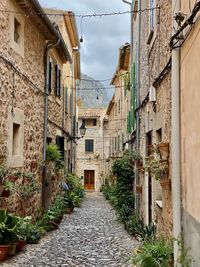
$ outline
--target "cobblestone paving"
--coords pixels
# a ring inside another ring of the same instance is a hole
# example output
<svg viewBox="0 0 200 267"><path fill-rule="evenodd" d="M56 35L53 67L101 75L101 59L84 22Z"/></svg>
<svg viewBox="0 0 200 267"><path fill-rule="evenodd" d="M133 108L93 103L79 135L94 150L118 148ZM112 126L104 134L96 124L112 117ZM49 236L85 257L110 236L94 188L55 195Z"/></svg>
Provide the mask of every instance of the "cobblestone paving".
<svg viewBox="0 0 200 267"><path fill-rule="evenodd" d="M73 214L65 216L60 225L58 230L52 232L42 239L38 245L29 245L25 252L21 253L2 264L3 267L13 267L17 266L22 267L40 267L49 266L54 267L58 266L63 267L114 267L127 267L131 266L130 261L130 255L132 251L137 244L133 238L127 234L122 225L116 221L115 212L106 200L100 195L94 194L88 194L80 209L76 209Z"/></svg>

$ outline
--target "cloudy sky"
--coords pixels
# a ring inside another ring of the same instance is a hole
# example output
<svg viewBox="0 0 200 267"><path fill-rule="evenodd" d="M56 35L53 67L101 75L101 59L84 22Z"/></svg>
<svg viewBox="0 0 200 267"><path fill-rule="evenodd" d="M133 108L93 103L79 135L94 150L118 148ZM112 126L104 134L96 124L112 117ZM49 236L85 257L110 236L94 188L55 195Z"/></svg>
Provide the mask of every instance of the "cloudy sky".
<svg viewBox="0 0 200 267"><path fill-rule="evenodd" d="M83 19L83 42L81 45L81 68L82 72L95 79L108 79L113 76L116 66L118 58L118 49L121 45L130 40L129 34L130 30L129 26L130 20L130 16L128 13L127 15L113 16L98 18L87 18ZM74 11L73 12L78 15L83 14L106 13L131 10L130 9L129 5L124 4L121 0L39 0L44 7L47 7ZM80 34L80 19L77 17L77 25ZM105 83L107 87L109 83Z"/></svg>

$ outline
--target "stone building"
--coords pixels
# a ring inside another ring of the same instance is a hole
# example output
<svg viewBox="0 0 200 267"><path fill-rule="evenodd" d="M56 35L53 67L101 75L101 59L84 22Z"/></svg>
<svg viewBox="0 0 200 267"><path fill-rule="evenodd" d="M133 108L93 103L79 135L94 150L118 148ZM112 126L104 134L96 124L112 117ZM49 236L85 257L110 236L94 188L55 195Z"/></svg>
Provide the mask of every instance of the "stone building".
<svg viewBox="0 0 200 267"><path fill-rule="evenodd" d="M104 121L104 139L105 147L109 147L109 150L106 150L107 153L104 159L103 163L105 172L105 176L109 175L114 160L123 156L124 151L129 141L130 125L130 85L129 81L130 75L129 71L130 55L130 44L127 43L119 48L119 55L117 67L111 82L115 89L113 97L108 106L106 113L107 116Z"/></svg>
<svg viewBox="0 0 200 267"><path fill-rule="evenodd" d="M93 108L87 109L81 109L81 107L78 111L78 129L83 123L86 128L86 133L84 137L76 141L78 145L77 148L77 173L79 177L82 177L85 190L100 191L100 188L103 183L104 176L102 172L103 150L103 121L105 117L106 110L104 108L98 109Z"/></svg>
<svg viewBox="0 0 200 267"><path fill-rule="evenodd" d="M73 52L71 48L58 29L50 20L46 15L40 15L45 13L44 12L37 0L21 1L16 1L6 0L1 2L1 15L0 34L1 39L0 50L0 65L1 79L0 102L0 135L1 141L0 148L1 154L5 159L8 167L15 172L21 172L26 174L31 172L33 181L37 183L39 190L25 201L14 193L8 199L4 199L1 203L9 209L18 213L32 214L42 203L41 199L45 207L45 201L55 195L59 187L58 177L50 183L50 188L46 189L45 180L41 167L46 155L46 142L53 142L58 144L63 155L65 150L64 139L66 144L71 135L68 129L69 119L65 111L66 105L65 93L67 82L66 76L71 76L70 68L74 67L73 84L75 83L75 79L79 77L79 56ZM14 189L19 185L25 186L28 182L23 180L25 175L17 180ZM66 32L72 40L77 34L74 27L74 31ZM28 16L29 11L33 13L33 16ZM77 50L77 44L71 44L71 47L75 45ZM2 10L11 11L13 12L4 12ZM35 203L35 205L30 205L30 202Z"/></svg>
<svg viewBox="0 0 200 267"><path fill-rule="evenodd" d="M132 18L132 45L131 49L132 53L131 62L132 73L131 80L131 86L132 96L136 102L134 116L136 115L136 120L135 125L132 130L136 132L136 140L135 147L139 152L143 159L143 165L146 161L146 157L152 156L156 157L154 152L152 152L153 145L165 144L170 151L171 135L171 77L170 73L171 63L171 55L169 45L169 41L171 36L171 1L167 1L162 0L156 1L151 1L146 0L142 1L133 1L132 6L133 11L148 9L146 12L133 13ZM136 168L136 180L135 184L136 200L136 209L147 225L152 221L157 224L158 234L168 236L172 234L172 220L171 197L171 191L170 187L171 179L171 157L170 153L165 163L168 165L169 172L166 180L166 184L161 186L161 182L156 180L147 172L143 172ZM166 32L166 28L170 30ZM143 190L136 190L139 188Z"/></svg>

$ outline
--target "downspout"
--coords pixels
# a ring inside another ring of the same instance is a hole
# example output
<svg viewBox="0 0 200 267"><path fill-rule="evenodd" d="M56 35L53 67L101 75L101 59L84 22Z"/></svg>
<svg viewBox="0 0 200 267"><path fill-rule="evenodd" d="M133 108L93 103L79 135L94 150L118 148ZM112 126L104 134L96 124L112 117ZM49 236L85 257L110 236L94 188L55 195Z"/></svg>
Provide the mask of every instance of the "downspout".
<svg viewBox="0 0 200 267"><path fill-rule="evenodd" d="M179 249L177 240L180 236L181 230L181 187L180 152L180 52L179 48L174 48L172 51L172 74L171 81L172 79L171 86L172 94L171 98L172 104L172 131L171 142L172 164L172 197L173 219L173 226L174 248L174 266L180 266L177 265L178 253ZM173 9L172 18L172 33L174 34L178 26L174 18L176 13L180 12L181 4L181 0L172 0L172 11Z"/></svg>
<svg viewBox="0 0 200 267"><path fill-rule="evenodd" d="M50 42L48 42L45 48L44 58L45 60L45 96L44 103L45 101L44 112L44 131L43 148L43 161L47 160L46 159L46 147L47 141L48 123L48 102L49 90L48 92L49 86L49 51L53 48L57 47L60 43L60 39L59 38L55 44L53 44Z"/></svg>

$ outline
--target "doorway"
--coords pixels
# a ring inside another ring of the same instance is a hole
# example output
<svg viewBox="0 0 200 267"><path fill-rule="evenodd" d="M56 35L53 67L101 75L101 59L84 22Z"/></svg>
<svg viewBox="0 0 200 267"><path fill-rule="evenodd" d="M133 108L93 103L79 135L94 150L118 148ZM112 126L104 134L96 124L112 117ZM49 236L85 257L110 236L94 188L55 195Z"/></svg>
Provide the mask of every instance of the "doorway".
<svg viewBox="0 0 200 267"><path fill-rule="evenodd" d="M94 190L95 188L95 171L93 170L84 170L84 189L87 190Z"/></svg>

